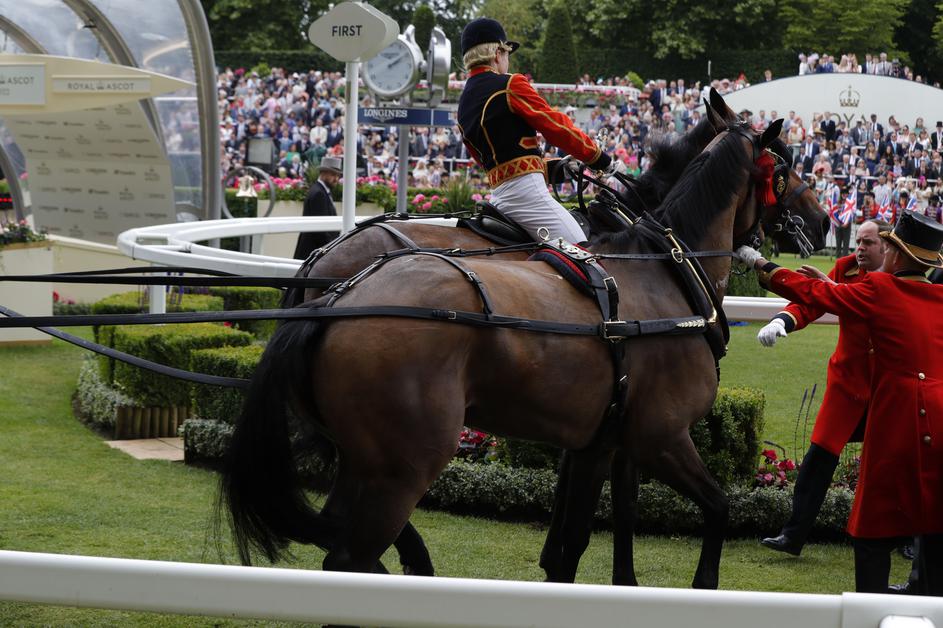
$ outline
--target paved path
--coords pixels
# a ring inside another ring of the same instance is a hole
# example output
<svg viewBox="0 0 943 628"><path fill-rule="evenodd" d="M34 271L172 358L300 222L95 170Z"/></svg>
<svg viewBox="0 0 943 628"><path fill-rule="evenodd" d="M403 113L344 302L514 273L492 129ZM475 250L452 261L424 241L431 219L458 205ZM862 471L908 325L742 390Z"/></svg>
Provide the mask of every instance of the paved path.
<svg viewBox="0 0 943 628"><path fill-rule="evenodd" d="M166 438L105 441L109 446L121 450L137 459L156 459L172 461L184 461L184 446L182 437Z"/></svg>

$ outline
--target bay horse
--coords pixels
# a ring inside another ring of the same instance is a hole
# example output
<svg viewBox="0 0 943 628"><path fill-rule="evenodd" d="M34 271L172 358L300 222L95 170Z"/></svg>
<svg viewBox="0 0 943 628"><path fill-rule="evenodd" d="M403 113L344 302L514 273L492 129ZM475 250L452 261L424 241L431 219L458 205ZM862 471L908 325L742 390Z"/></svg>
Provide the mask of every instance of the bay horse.
<svg viewBox="0 0 943 628"><path fill-rule="evenodd" d="M420 221L395 221L390 230L373 227L364 228L337 242L299 271L299 276L350 276L368 266L377 256L404 246L404 240L420 248L469 249L486 249L494 244L469 230L425 224ZM656 139L649 148L654 164L637 182L634 192L622 195L622 200L636 215L658 205L677 180L683 169L721 130L739 119L715 90L711 90L711 100L705 102L707 114L692 130L673 143ZM540 563L552 581L573 581L578 561L588 542L593 515L567 506L567 488L572 482L564 477L558 485L553 513ZM629 494L623 502L621 493L614 505L614 547L613 584L636 584L631 560L634 502ZM789 210L811 224L824 224L823 231L814 239L824 244L824 232L828 222L814 195L790 168L782 209ZM408 522L395 543L405 573L432 575L434 569L420 534ZM615 452L612 468L613 484L633 487L634 468L621 452ZM281 306L290 307L319 295L318 291L290 290ZM786 229L778 229L771 234L779 243L781 250L799 252L795 240ZM598 470L591 484L573 495L599 495L605 475ZM503 252L499 250L492 258L518 261L526 258L530 252ZM777 139L769 147L785 163L789 163L789 150ZM337 493L332 491L327 506L334 510ZM324 448L324 457L333 458L333 452ZM563 469L570 469L570 460L563 459Z"/></svg>
<svg viewBox="0 0 943 628"><path fill-rule="evenodd" d="M315 543L327 550L324 569L373 571L381 555L398 536L419 499L452 457L462 424L507 436L547 442L565 449L581 450L594 440L614 381L607 347L597 339L503 329L487 330L436 321L368 316L355 319L290 321L282 325L271 339L254 376L221 475L221 498L228 511L241 561L248 563L254 550L273 561L282 556L290 542ZM643 337L626 344L626 363L644 366L631 380L618 446L663 481L695 500L705 513L705 536L694 585L715 588L727 508L725 495L708 474L691 443L687 428L710 409L718 383L712 354L702 339L687 336L675 338ZM761 136L741 126L721 133L690 166L663 203L663 215L678 224L676 234L696 248L731 250L735 233L746 233L760 212L752 187L755 155L779 134L780 121ZM358 279L357 286L336 298L338 307L408 306L472 311L480 306L479 296L455 267L434 256L399 256ZM596 306L540 264L470 259L462 262L486 287L496 311L508 315L591 324L600 322ZM308 503L291 454L287 425L289 412L310 423L332 440L338 453L335 489L341 509L318 512ZM659 264L620 260L610 265L633 319L677 316L690 310L685 296L672 269ZM631 253L642 248L631 230L596 240L589 249L596 253ZM710 282L721 286L730 269L729 258L710 258L703 264ZM808 237L815 237L809 222L804 229ZM323 299L310 306L322 309Z"/></svg>

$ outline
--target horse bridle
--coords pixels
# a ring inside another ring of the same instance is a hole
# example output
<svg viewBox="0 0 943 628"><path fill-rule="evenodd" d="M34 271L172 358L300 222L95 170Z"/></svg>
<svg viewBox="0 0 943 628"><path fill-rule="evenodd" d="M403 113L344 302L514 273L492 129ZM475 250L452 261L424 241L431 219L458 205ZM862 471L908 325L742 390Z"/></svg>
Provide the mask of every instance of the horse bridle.
<svg viewBox="0 0 943 628"><path fill-rule="evenodd" d="M785 193L791 168L779 154L767 148L760 148L756 134L751 130L747 122L741 122L727 126L727 132L735 133L748 139L753 147L753 164L757 163L764 152L772 157L776 162L772 176L772 187L776 202L772 205L766 205L758 210L754 222L744 235L735 239L734 248L744 245L748 245L755 249L759 249L765 238L765 233L776 233L784 231L793 238L800 251L800 256L804 258L811 256L814 251L813 244L803 230L805 222L802 217L791 212L790 207L810 186L803 182L787 196Z"/></svg>

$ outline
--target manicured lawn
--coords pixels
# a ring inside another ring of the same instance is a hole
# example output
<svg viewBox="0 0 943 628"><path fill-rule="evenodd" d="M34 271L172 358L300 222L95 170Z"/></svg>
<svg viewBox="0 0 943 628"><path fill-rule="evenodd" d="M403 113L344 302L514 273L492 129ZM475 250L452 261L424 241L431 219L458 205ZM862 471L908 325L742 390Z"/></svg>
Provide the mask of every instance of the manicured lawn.
<svg viewBox="0 0 943 628"><path fill-rule="evenodd" d="M161 461L138 461L104 444L101 437L77 422L71 415L70 400L83 352L57 341L51 347L0 348L0 549L192 562L236 562L227 542L220 558L213 543L211 521L215 491L215 475L209 471ZM771 440L788 444L803 387L824 382L824 361L834 346L836 327L817 327L791 337L774 349L763 349L755 342L756 325L733 329L729 355L723 362L722 385L752 385L767 390L767 433ZM412 519L425 538L440 576L542 580L536 561L543 541L544 526L487 520L419 510ZM800 559L774 554L760 547L754 539L731 540L725 547L720 584L723 589L836 593L853 589L852 553L849 545L810 545ZM212 626L242 624L214 619L0 603L0 626L74 625L79 626ZM648 586L688 587L696 564L699 540L691 538L642 537L638 541L636 560L639 581ZM581 567L579 582L606 583L610 575L611 535L604 531L595 535ZM319 569L322 556L318 550L296 547L297 560L290 567ZM910 567L903 559L895 556L893 581L903 581ZM395 571L399 562L389 554L384 563Z"/></svg>

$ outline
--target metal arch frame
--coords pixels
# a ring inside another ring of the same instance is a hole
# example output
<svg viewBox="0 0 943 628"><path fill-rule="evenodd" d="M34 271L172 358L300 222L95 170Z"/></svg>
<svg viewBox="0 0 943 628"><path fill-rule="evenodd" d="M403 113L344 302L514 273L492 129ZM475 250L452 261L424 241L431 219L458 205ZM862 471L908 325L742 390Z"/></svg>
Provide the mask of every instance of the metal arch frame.
<svg viewBox="0 0 943 628"><path fill-rule="evenodd" d="M135 68L139 67L130 49L114 24L89 0L60 0L63 4L75 13L85 24L102 46L113 63ZM156 107L152 98L138 100L162 148L166 155L166 145Z"/></svg>
<svg viewBox="0 0 943 628"><path fill-rule="evenodd" d="M16 23L4 16L0 14L0 30L5 31L21 49L30 54L46 54L45 48L26 31Z"/></svg>
<svg viewBox="0 0 943 628"><path fill-rule="evenodd" d="M207 219L220 219L224 197L220 185L220 159L219 116L216 106L215 60L209 28L203 8L199 0L176 0L183 16L190 42L196 77L198 110L200 123L200 137L202 153L202 177L203 209Z"/></svg>
<svg viewBox="0 0 943 628"><path fill-rule="evenodd" d="M0 144L0 170L11 175L6 178L10 191L17 220L25 219L26 213L25 198L19 180L15 175L16 171L12 160L2 144ZM46 49L26 31L16 23L1 15L0 16L0 29L9 35L19 47L29 54L47 54Z"/></svg>

